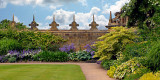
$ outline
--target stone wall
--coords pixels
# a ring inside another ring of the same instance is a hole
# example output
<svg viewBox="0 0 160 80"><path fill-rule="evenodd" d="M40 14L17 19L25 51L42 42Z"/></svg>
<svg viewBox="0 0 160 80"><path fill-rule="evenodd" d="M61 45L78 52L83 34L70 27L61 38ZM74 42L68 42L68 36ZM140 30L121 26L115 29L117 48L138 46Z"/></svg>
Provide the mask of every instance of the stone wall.
<svg viewBox="0 0 160 80"><path fill-rule="evenodd" d="M52 33L54 33L52 34L58 35L64 38L65 39L67 39L67 42L64 43L64 45L74 43L76 48L76 50L84 49L84 47L86 44L90 44L96 41L98 41L97 38L109 32L106 30L102 30L98 31L100 30L94 31L84 30L72 31L62 30L60 31L47 31ZM47 32L44 30L40 30L40 32Z"/></svg>

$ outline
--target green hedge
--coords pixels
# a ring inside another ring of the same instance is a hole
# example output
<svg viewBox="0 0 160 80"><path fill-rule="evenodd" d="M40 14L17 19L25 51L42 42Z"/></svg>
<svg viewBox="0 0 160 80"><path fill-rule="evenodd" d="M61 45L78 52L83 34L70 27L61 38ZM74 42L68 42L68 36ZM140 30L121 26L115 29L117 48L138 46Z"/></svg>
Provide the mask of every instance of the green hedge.
<svg viewBox="0 0 160 80"><path fill-rule="evenodd" d="M47 51L43 51L38 54L34 56L34 60L38 61L37 60L39 61L50 62L64 62L68 61L68 54L64 52L55 52Z"/></svg>
<svg viewBox="0 0 160 80"><path fill-rule="evenodd" d="M55 51L59 50L59 46L65 41L62 37L53 35L52 33L46 32L42 33L44 32L27 31L27 30L20 31L16 30L7 29L5 30L0 30L0 39L7 38L14 40L16 40L18 44L19 43L21 45L21 49L26 49L24 50L33 49L37 49L41 48L43 50L50 50Z"/></svg>
<svg viewBox="0 0 160 80"><path fill-rule="evenodd" d="M4 38L0 40L0 55L6 55L9 50L20 50L21 49L21 45L19 44L17 40L5 38Z"/></svg>

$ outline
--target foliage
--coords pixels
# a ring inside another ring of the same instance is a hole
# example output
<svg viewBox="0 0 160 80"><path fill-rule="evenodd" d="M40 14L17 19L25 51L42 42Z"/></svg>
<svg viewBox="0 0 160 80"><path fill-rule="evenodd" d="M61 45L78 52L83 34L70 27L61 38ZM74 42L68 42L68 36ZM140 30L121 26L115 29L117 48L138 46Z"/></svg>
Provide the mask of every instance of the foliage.
<svg viewBox="0 0 160 80"><path fill-rule="evenodd" d="M14 57L12 57L7 60L11 63L12 63L16 62L16 58Z"/></svg>
<svg viewBox="0 0 160 80"><path fill-rule="evenodd" d="M38 32L28 31L22 30L24 31L20 31L8 29L9 30L4 30L2 31L1 29L0 34L0 39L6 37L12 39L18 40L18 43L20 43L22 47L20 48L28 50L29 49L37 49L41 48L43 50L51 50L49 49L57 51L58 47L59 48L60 43L64 42L65 40L59 36L56 36L51 33L45 32L47 33ZM50 48L55 48L53 49ZM59 45L57 45L58 43Z"/></svg>
<svg viewBox="0 0 160 80"><path fill-rule="evenodd" d="M110 66L110 68L107 72L107 75L112 78L114 77L114 75L116 68L115 66Z"/></svg>
<svg viewBox="0 0 160 80"><path fill-rule="evenodd" d="M93 59L92 58L91 54L89 52L85 51L79 51L77 52L76 52L68 54L69 59L72 61L85 61Z"/></svg>
<svg viewBox="0 0 160 80"><path fill-rule="evenodd" d="M87 49L83 51L79 50L81 51L69 53L69 55L68 56L71 61L84 61L91 60L93 57L95 51L94 50L93 51L94 47L88 44L85 46L83 47ZM65 48L64 50L66 50ZM63 49L62 48L62 50L63 50ZM70 52L70 51L69 50L69 52Z"/></svg>
<svg viewBox="0 0 160 80"><path fill-rule="evenodd" d="M74 52L75 50L74 44L73 43L70 45L65 45L61 48L58 49L63 52L70 53Z"/></svg>
<svg viewBox="0 0 160 80"><path fill-rule="evenodd" d="M158 41L153 42L151 50L147 53L147 61L146 59L147 65L145 66L147 66L153 71L155 71L160 70L160 40Z"/></svg>
<svg viewBox="0 0 160 80"><path fill-rule="evenodd" d="M28 28L24 25L23 24L23 23L18 22L15 27L17 28L15 29L23 30L21 29L26 29Z"/></svg>
<svg viewBox="0 0 160 80"><path fill-rule="evenodd" d="M151 46L151 42L147 41L143 41L145 42L139 42L126 45L126 46L123 52L122 51L122 56L124 61L129 61L127 60L131 59L135 57L139 57L146 56L146 53L149 52Z"/></svg>
<svg viewBox="0 0 160 80"><path fill-rule="evenodd" d="M4 63L7 62L9 57L7 56L0 56L0 63Z"/></svg>
<svg viewBox="0 0 160 80"><path fill-rule="evenodd" d="M29 60L27 61L31 60L29 61L33 60L33 57L41 52L41 49L37 49L39 50L25 50L21 51L13 50L8 51L8 54L6 55L0 56L0 62L3 63L8 61L11 62L15 61L16 58L16 61L25 61ZM14 60L14 58L15 58L15 59Z"/></svg>
<svg viewBox="0 0 160 80"><path fill-rule="evenodd" d="M27 61L32 60L33 60L33 57L41 52L41 49L36 49L38 50L27 50L19 51L21 52L14 50L16 51L9 51L7 55L6 56L12 57L16 57L18 59L16 60L21 60L22 62L22 60L26 61L29 60Z"/></svg>
<svg viewBox="0 0 160 80"><path fill-rule="evenodd" d="M97 53L96 51L94 57L100 57L99 61L100 60L111 59L116 59L121 53L121 51L123 51L125 45L129 43L133 43L133 41L131 41L137 37L135 34L136 33L133 33L135 29L133 28L129 28L129 29L125 27L113 27L111 32L106 34L103 36L98 38L100 41L95 42L94 47L95 45L98 49Z"/></svg>
<svg viewBox="0 0 160 80"><path fill-rule="evenodd" d="M92 59L91 54L85 51L79 51L78 50L77 55L78 60L85 61Z"/></svg>
<svg viewBox="0 0 160 80"><path fill-rule="evenodd" d="M139 80L160 80L160 72L158 72L154 74L152 73L154 72L152 72L144 74L142 77L141 76Z"/></svg>
<svg viewBox="0 0 160 80"><path fill-rule="evenodd" d="M11 27L10 28L11 21L6 19L4 21L3 19L0 23L0 29L10 29ZM23 24L23 23L17 22L19 23L16 23L15 27L17 27L15 28L19 30L26 29L28 28L24 25Z"/></svg>
<svg viewBox="0 0 160 80"><path fill-rule="evenodd" d="M110 68L111 65L112 67L113 63L114 65L113 60L103 60L101 64L101 65L104 69L109 70Z"/></svg>
<svg viewBox="0 0 160 80"><path fill-rule="evenodd" d="M136 57L126 62L121 64L122 65L117 66L117 68L114 75L114 78L119 79L123 79L125 75L126 77L126 74L130 74L141 68L146 68L139 63L139 59L140 60L144 58L136 58Z"/></svg>
<svg viewBox="0 0 160 80"><path fill-rule="evenodd" d="M38 54L34 56L34 60L36 60L48 62L64 62L68 61L68 54L65 52L55 52L47 51L43 51Z"/></svg>
<svg viewBox="0 0 160 80"><path fill-rule="evenodd" d="M19 35L18 40L21 40L19 42L22 44L25 49L36 49L40 47L42 50L49 50L52 46L53 45L57 43L63 42L64 41L63 38L62 38L58 36L56 36L51 33L45 32L47 33L37 32L27 31L23 31L18 34L18 37Z"/></svg>
<svg viewBox="0 0 160 80"><path fill-rule="evenodd" d="M68 55L69 60L74 61L78 61L77 54L78 53L74 52L69 54Z"/></svg>
<svg viewBox="0 0 160 80"><path fill-rule="evenodd" d="M83 47L86 48L86 52L90 53L92 57L92 59L95 54L96 48L96 47L92 45L96 43L92 43L91 45L87 44L87 45Z"/></svg>
<svg viewBox="0 0 160 80"><path fill-rule="evenodd" d="M6 29L10 27L9 25L11 21L6 19L4 21L3 19L0 23L0 29Z"/></svg>
<svg viewBox="0 0 160 80"><path fill-rule="evenodd" d="M160 11L158 6L160 6L160 2L156 0L130 0L130 1L129 3L125 3L127 4L123 7L124 15L125 15L129 16L130 20L129 18L129 24L133 24L137 22L138 20L138 23L143 23L144 20L145 22L145 20L150 18L153 17L157 16L158 19L157 20L160 18L156 15L160 15L157 13Z"/></svg>
<svg viewBox="0 0 160 80"><path fill-rule="evenodd" d="M0 55L6 55L8 50L20 50L21 48L21 47L17 40L5 38L4 38L0 40Z"/></svg>
<svg viewBox="0 0 160 80"><path fill-rule="evenodd" d="M125 75L124 80L136 80L142 76L144 74L149 72L151 71L147 68L146 67L142 68L139 68L132 73L130 74L126 74L126 77Z"/></svg>
<svg viewBox="0 0 160 80"><path fill-rule="evenodd" d="M135 24L136 23L138 23L138 26L140 30L140 34L144 40L148 39L147 40L153 39L151 40L156 40L160 37L159 33L160 35L160 26L159 28L160 22L160 4L159 0L130 0L130 2L126 4L123 8L123 17L124 15L129 17L128 26L129 27Z"/></svg>

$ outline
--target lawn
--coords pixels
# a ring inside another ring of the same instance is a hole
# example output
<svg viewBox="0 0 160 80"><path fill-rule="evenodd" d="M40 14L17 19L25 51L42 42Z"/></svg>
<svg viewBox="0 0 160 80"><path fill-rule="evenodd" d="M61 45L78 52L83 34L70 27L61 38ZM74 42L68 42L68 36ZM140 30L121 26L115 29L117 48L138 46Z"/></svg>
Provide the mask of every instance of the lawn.
<svg viewBox="0 0 160 80"><path fill-rule="evenodd" d="M0 65L0 80L85 80L85 77L82 71L81 70L80 66L76 65L68 64L61 65L51 64L27 64L19 65L15 64L17 65Z"/></svg>

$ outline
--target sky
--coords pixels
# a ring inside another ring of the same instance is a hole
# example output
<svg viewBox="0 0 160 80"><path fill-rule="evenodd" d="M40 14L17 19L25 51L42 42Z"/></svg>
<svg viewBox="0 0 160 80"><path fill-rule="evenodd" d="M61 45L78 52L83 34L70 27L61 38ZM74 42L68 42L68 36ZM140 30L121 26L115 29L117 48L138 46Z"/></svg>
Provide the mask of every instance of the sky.
<svg viewBox="0 0 160 80"><path fill-rule="evenodd" d="M33 13L35 16L35 21L39 24L38 29L47 29L52 28L48 25L53 21L53 15L55 15L56 21L60 26L58 26L58 29L67 30L71 28L69 25L70 24L71 24L73 20L73 16L75 13L76 22L79 24L78 29L82 30L86 30L90 29L90 28L89 24L92 22L93 14L95 15L95 21L100 25L96 27L100 30L106 30L105 26L108 25L109 19L109 15L110 11L112 11L112 15L114 18L114 13L120 11L120 8L124 5L130 1L128 0L0 0L0 21L1 21L5 19L12 20L13 13L15 16L15 21L18 22L25 23L23 24L30 28L29 24L32 22L33 18Z"/></svg>

